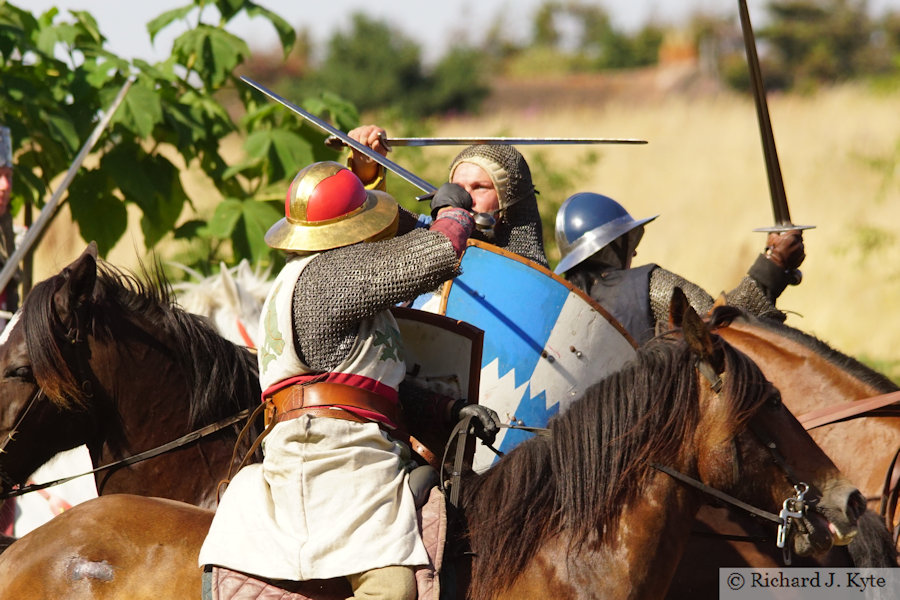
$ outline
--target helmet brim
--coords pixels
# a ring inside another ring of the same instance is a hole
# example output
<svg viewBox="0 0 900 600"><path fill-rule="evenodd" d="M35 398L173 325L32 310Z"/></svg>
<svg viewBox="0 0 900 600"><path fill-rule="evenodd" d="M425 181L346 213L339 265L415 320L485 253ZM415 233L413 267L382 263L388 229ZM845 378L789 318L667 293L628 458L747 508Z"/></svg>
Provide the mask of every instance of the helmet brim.
<svg viewBox="0 0 900 600"><path fill-rule="evenodd" d="M376 190L366 190L367 198L363 205L349 215L327 221L315 222L292 222L286 217L275 223L265 235L265 242L272 248L286 251L309 252L317 252L358 243L381 233L393 225L398 215L398 204L389 194Z"/></svg>
<svg viewBox="0 0 900 600"><path fill-rule="evenodd" d="M657 219L658 215L634 221L627 213L619 218L585 233L572 245L568 253L560 260L554 271L557 275L561 275L582 262L616 239L638 227Z"/></svg>

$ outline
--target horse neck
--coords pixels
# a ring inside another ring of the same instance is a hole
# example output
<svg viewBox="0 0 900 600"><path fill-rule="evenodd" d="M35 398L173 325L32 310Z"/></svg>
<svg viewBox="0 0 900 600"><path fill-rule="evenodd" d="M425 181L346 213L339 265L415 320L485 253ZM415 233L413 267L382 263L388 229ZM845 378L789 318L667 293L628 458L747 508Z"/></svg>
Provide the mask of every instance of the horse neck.
<svg viewBox="0 0 900 600"><path fill-rule="evenodd" d="M175 364L163 347L141 341L130 341L101 347L96 345L92 349L94 372L101 381L112 418L105 419L104 445L114 450L120 442L131 449L152 446L188 432L191 391L183 371L185 367Z"/></svg>
<svg viewBox="0 0 900 600"><path fill-rule="evenodd" d="M849 400L866 398L883 393L877 387L831 361L813 348L785 336L776 331L745 323L736 322L717 331L727 342L751 358L760 368L765 376L781 390L784 405L796 415L801 415L814 409L843 403Z"/></svg>
<svg viewBox="0 0 900 600"><path fill-rule="evenodd" d="M603 541L590 540L576 551L570 551L570 537L565 531L543 545L511 587L496 597L510 600L525 597L565 597L564 590L579 589L584 597L612 599L655 599L664 597L686 544L694 518L701 504L696 495L660 471L650 475L645 491L631 504L623 508L617 527L605 535Z"/></svg>
<svg viewBox="0 0 900 600"><path fill-rule="evenodd" d="M889 384L876 373L867 373L865 368L849 368L830 360L814 348L788 337L779 331L740 320L716 330L725 340L748 356L759 366L763 373L780 391L784 405L798 418L817 409L840 406L850 401L867 398L891 391ZM846 473L868 498L878 498L882 491L882 486L900 435L900 421L890 416L867 416L811 430L810 434L816 442L830 457L841 472ZM870 502L870 508L877 509L877 500Z"/></svg>
<svg viewBox="0 0 900 600"><path fill-rule="evenodd" d="M176 364L162 347L135 341L95 350L95 372L104 382L112 414L102 419L106 428L98 438L88 442L94 464L100 466L168 443L190 432L190 414L191 391L184 373L185 366ZM215 506L219 481L226 477L231 463L232 442L219 439L203 439L187 448L169 452L126 468L97 474L96 478L99 494L126 493L170 498L206 507Z"/></svg>

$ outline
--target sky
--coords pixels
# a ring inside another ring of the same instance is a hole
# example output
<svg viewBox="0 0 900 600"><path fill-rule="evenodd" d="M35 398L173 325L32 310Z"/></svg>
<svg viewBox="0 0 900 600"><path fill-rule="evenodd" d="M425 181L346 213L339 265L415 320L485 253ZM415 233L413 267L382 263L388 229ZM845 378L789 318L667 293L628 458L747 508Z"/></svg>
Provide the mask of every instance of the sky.
<svg viewBox="0 0 900 600"><path fill-rule="evenodd" d="M534 11L547 0L375 0L328 0L314 3L301 0L257 0L258 4L278 14L295 27L308 29L319 47L338 28L348 27L350 14L362 11L371 17L393 23L408 36L420 44L425 62L439 58L452 42L460 39L476 44L482 40L487 29L503 14L514 40L517 31L523 40L529 33ZM87 10L97 19L101 32L107 37L109 51L126 58L141 58L155 62L168 56L172 41L180 32L175 25L163 31L152 46L144 24L163 12L188 4L188 0L11 0L12 4L39 14L56 5L64 15L66 10ZM680 23L698 10L717 15L737 15L737 0L581 0L605 7L616 26L630 32L651 21L666 23ZM264 50L277 47L275 31L266 21L241 16L228 29L248 42L252 50ZM900 0L868 0L873 14L879 14L889 7L900 10ZM752 23L761 24L765 15L758 15L768 0L747 0Z"/></svg>

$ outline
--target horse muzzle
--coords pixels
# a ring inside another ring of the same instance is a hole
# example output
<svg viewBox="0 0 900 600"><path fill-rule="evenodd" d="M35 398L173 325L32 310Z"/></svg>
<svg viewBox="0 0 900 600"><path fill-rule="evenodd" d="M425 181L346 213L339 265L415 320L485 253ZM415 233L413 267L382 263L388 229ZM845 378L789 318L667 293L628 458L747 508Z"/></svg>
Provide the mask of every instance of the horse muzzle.
<svg viewBox="0 0 900 600"><path fill-rule="evenodd" d="M804 516L795 523L796 528L791 542L793 552L801 557L825 553L833 546L844 546L850 543L857 534L857 524L866 507L865 499L857 488L847 484L832 487L825 492L820 501L809 507Z"/></svg>

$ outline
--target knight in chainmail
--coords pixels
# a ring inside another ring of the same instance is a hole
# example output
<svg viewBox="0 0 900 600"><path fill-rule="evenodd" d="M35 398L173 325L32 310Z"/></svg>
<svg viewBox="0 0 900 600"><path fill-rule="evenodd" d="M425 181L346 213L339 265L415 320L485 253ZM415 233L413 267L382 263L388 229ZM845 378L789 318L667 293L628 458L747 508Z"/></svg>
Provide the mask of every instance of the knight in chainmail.
<svg viewBox="0 0 900 600"><path fill-rule="evenodd" d="M12 215L10 211L10 206L12 186L13 168L12 141L10 129L4 126L0 126L0 268L2 268L13 254L16 246L15 233ZM9 312L14 312L18 307L18 284L19 278L16 273L11 280L6 289L0 292L0 309ZM0 318L0 322L5 323L5 319Z"/></svg>
<svg viewBox="0 0 900 600"><path fill-rule="evenodd" d="M432 225L395 237L399 217L397 203L385 192L366 190L349 169L333 162L322 162L299 171L288 192L286 215L265 235L268 246L289 252L290 259L275 280L263 307L260 326L259 368L270 431L264 441L264 462L243 468L232 480L222 498L198 559L204 569L204 598L210 597L216 569L230 569L265 579L298 581L346 577L356 597L412 599L417 595L413 568L429 562L418 529L414 496L408 485L414 465L403 437L398 389L406 374L403 343L390 307L432 289L458 272L458 260L475 223L464 206L472 202L463 188L447 183L438 190L432 201L435 212ZM499 421L489 408L454 403L443 406L447 422L463 416L474 416L485 439L493 440Z"/></svg>
<svg viewBox="0 0 900 600"><path fill-rule="evenodd" d="M644 226L658 216L636 220L615 200L597 193L579 193L570 197L560 206L556 219L555 234L562 257L555 270L588 294L615 317L640 345L668 327L669 307L674 289L680 286L696 311L705 315L712 307L715 299L701 287L655 264L632 267L631 263L644 232ZM727 303L744 309L758 316L783 321L786 316L774 304L788 284L799 282L799 267L805 257L801 231L769 234L765 252L759 255L737 287L725 294Z"/></svg>
<svg viewBox="0 0 900 600"><path fill-rule="evenodd" d="M544 249L542 225L536 199L537 194L527 162L517 149L508 145L479 145L468 146L454 158L449 167L449 181L460 185L471 194L478 227L471 237L490 243L547 267L548 263ZM348 158L348 166L372 189L384 189L384 168L354 150ZM384 142L386 135L385 129L372 125L365 125L350 131L347 135L385 156L389 148ZM430 217L416 214L401 208L400 231L426 226L430 223ZM480 226L482 219L493 221L493 225Z"/></svg>

